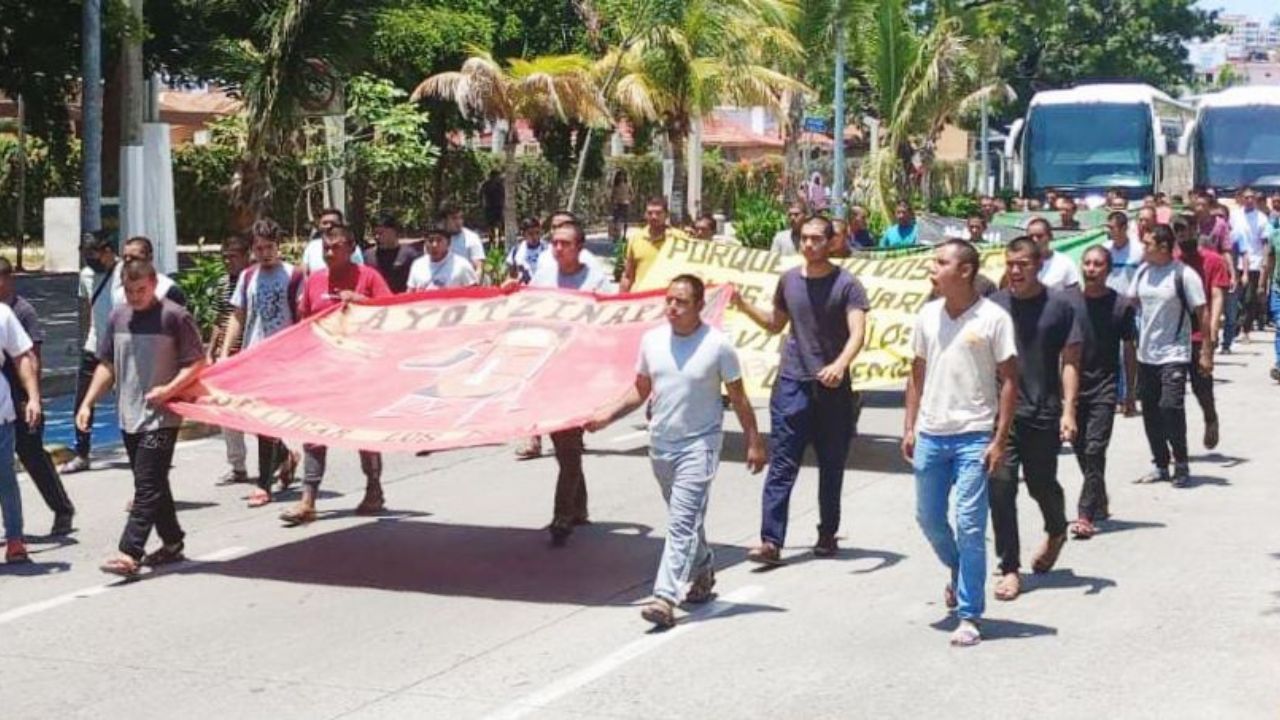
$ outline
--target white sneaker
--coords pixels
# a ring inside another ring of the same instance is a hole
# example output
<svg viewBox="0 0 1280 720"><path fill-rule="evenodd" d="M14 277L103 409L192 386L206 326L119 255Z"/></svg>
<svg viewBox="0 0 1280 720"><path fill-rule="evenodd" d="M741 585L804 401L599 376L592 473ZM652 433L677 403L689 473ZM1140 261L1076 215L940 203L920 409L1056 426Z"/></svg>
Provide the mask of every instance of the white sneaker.
<svg viewBox="0 0 1280 720"><path fill-rule="evenodd" d="M89 459L76 455L70 460L59 465L58 472L63 475L72 474L90 470L91 468Z"/></svg>

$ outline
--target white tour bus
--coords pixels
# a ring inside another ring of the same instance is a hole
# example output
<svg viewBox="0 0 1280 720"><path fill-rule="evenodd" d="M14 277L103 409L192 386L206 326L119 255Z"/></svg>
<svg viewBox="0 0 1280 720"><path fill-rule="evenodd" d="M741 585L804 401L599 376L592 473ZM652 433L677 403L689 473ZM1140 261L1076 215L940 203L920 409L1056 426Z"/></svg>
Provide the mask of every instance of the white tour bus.
<svg viewBox="0 0 1280 720"><path fill-rule="evenodd" d="M1194 122L1187 128L1180 148L1191 157L1194 188L1216 190L1221 198L1243 187L1252 187L1269 193L1280 191L1280 87L1251 86L1233 88L1205 96L1200 101Z"/></svg>
<svg viewBox="0 0 1280 720"><path fill-rule="evenodd" d="M1092 206L1099 205L1107 190L1117 188L1130 200L1138 200L1159 190L1172 194L1185 192L1190 186L1189 162L1178 150L1184 129L1194 116L1193 108L1146 84L1091 84L1068 89L1038 92L1031 100L1026 117L1013 122L1006 142L1005 153L1012 163L1013 186L1022 197L1042 197L1051 189L1085 199Z"/></svg>

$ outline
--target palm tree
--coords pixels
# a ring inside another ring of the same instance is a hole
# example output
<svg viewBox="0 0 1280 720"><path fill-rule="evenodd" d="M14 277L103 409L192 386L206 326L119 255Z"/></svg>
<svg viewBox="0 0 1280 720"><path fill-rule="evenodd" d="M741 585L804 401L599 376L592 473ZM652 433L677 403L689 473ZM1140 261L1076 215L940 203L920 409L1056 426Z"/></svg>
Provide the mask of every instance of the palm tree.
<svg viewBox="0 0 1280 720"><path fill-rule="evenodd" d="M622 35L637 38L628 46L611 50L597 65L599 75L618 69L618 81L611 87L610 100L638 123L658 123L664 130L675 161L671 210L677 222L684 217L686 142L694 121L709 114L718 104L766 105L782 116L785 92L803 90L803 84L774 69L776 63L798 56L801 49L788 28L787 14L792 5L785 0L689 0L679 3L658 3L658 9L642 18L617 18Z"/></svg>
<svg viewBox="0 0 1280 720"><path fill-rule="evenodd" d="M463 64L460 70L436 74L421 82L411 96L415 101L430 96L455 103L464 116L493 123L504 122L511 136L504 147L504 232L509 241L515 237L517 212L515 194L518 178L516 125L521 119L531 124L542 119L554 117L563 121L573 120L586 124L607 124L609 115L591 73L592 61L580 55L543 56L531 59L511 59L505 68L483 49L470 48L471 56Z"/></svg>

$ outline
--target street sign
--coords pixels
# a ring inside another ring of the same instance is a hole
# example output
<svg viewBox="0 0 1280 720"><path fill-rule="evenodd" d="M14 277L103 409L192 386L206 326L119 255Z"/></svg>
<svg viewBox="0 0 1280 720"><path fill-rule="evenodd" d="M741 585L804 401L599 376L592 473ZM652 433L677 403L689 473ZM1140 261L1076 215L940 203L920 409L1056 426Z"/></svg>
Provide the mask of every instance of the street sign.
<svg viewBox="0 0 1280 720"><path fill-rule="evenodd" d="M830 124L825 118L815 117L805 117L803 121L803 128L806 132L825 133L830 133Z"/></svg>

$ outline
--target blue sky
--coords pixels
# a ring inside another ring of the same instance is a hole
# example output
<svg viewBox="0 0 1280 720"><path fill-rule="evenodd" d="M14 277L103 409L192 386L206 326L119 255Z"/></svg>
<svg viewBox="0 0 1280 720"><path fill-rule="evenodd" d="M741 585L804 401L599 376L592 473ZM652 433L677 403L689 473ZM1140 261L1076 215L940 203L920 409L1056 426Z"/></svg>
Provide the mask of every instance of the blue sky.
<svg viewBox="0 0 1280 720"><path fill-rule="evenodd" d="M1276 0L1199 0L1198 5L1206 9L1220 9L1229 14L1241 14L1253 16L1264 20L1268 20L1280 12L1280 7Z"/></svg>

